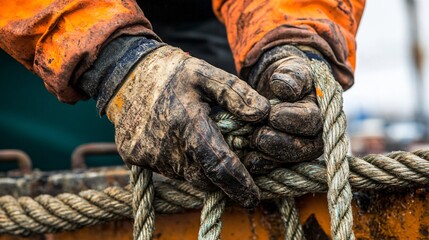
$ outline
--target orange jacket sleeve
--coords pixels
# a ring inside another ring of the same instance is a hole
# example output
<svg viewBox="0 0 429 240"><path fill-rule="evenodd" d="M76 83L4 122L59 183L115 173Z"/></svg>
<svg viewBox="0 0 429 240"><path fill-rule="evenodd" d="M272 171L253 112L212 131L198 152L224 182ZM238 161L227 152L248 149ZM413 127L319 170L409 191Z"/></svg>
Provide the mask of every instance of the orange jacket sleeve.
<svg viewBox="0 0 429 240"><path fill-rule="evenodd" d="M287 44L310 46L320 51L331 64L335 77L346 90L353 84L353 72L355 67L356 47L355 37L365 4L365 0L234 0L214 0L213 5L215 13L221 21L225 23L227 29L228 37L238 71L244 78L252 66L264 51L275 46Z"/></svg>
<svg viewBox="0 0 429 240"><path fill-rule="evenodd" d="M84 97L73 85L80 75L90 67L102 47L108 42L122 34L150 36L157 39L143 13L134 0L105 0L101 1L87 0L39 0L35 1L21 0L12 1L3 1L0 10L0 47L17 60L42 78L46 87L51 93L55 94L60 101L73 103Z"/></svg>

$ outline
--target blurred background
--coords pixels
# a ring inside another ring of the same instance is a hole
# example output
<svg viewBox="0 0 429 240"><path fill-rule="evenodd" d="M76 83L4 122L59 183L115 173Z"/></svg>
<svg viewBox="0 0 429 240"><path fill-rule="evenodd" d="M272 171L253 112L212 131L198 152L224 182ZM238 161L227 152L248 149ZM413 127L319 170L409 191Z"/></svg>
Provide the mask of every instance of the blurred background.
<svg viewBox="0 0 429 240"><path fill-rule="evenodd" d="M356 77L355 85L344 94L345 101L344 105L349 121L348 131L352 142L353 154L361 155L371 153L380 153L393 150L410 150L429 146L428 129L429 97L424 93L429 92L429 62L425 60L425 56L429 56L429 7L429 1L421 0L368 0L357 38L358 47ZM103 117L99 117L92 100L80 102L73 106L59 103L56 98L45 90L41 79L28 71L0 49L0 134L0 149L19 149L25 151L33 160L33 167L43 170L70 169L70 159L72 151L81 144L92 142L113 142L114 138L113 126ZM87 165L94 166L123 164L119 157L90 157ZM1 164L0 171L16 168L14 163Z"/></svg>
<svg viewBox="0 0 429 240"><path fill-rule="evenodd" d="M429 54L429 2L422 0L368 0L357 37L358 50L357 57L357 65L355 77L355 85L344 94L345 101L344 106L349 121L348 126L349 135L352 140L352 149L354 154L359 154L377 153L395 150L412 150L418 148L428 147L428 125L429 99L426 95L429 90L429 62L424 60Z"/></svg>

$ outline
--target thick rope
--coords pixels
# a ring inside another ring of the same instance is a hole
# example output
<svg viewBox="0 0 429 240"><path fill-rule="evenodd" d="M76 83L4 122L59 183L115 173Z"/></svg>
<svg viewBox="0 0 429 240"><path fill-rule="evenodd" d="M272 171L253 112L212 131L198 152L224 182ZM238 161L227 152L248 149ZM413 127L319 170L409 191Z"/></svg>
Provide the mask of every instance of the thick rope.
<svg viewBox="0 0 429 240"><path fill-rule="evenodd" d="M206 195L204 202L203 208L201 214L201 220L199 232L198 237L199 240L216 240L220 239L220 237L222 226L221 217L225 207L226 201L226 197L224 193L220 191L215 192L211 192Z"/></svg>
<svg viewBox="0 0 429 240"><path fill-rule="evenodd" d="M280 199L276 202L279 209L284 226L285 230L285 240L305 240L305 239L302 227L299 221L299 215L296 207L294 198L290 197Z"/></svg>
<svg viewBox="0 0 429 240"><path fill-rule="evenodd" d="M8 234L26 236L33 234L51 233L72 230L113 220L132 218L132 195L129 189L110 187L102 191L88 190L75 194L64 193L57 196L41 195L36 198L4 196L0 197L0 234ZM348 157L350 168L349 181L354 190L372 190L376 189L420 187L429 184L429 149L412 152L393 152L386 155L375 154L366 156L362 158L354 157ZM323 162L316 161L298 164L288 169L277 169L266 175L255 178L256 185L262 190L262 199L277 199L300 196L304 194L315 192L326 192L328 189L326 173L326 168ZM155 198L153 204L157 213L167 214L184 212L189 209L202 209L205 193L194 188L189 183L168 179L160 181L155 181Z"/></svg>
<svg viewBox="0 0 429 240"><path fill-rule="evenodd" d="M353 216L351 206L352 194L350 185L348 181L349 175L349 165L346 156L349 146L349 142L345 135L346 129L346 116L342 109L343 103L341 86L333 78L328 65L320 61L312 60L311 66L317 92L317 98L323 118L324 159L327 170L328 191L327 195L328 199L328 204L331 220L331 232L334 240L354 240L353 225Z"/></svg>
<svg viewBox="0 0 429 240"><path fill-rule="evenodd" d="M195 188L188 183L187 182L177 181L169 179L165 179L164 181L155 181L155 200L154 204L156 212L159 213L167 214L184 212L188 209L200 209L203 205L204 197L206 194Z"/></svg>
<svg viewBox="0 0 429 240"><path fill-rule="evenodd" d="M31 234L37 234L57 232L67 230L74 230L85 226L97 224L118 219L128 218L132 215L131 198L130 192L121 188L115 187L107 188L103 191L88 190L79 193L79 195L65 193L54 197L47 195L41 195L35 198L25 197L21 197L17 199L10 196L4 196L0 197L0 234L8 233L9 234L27 236Z"/></svg>
<svg viewBox="0 0 429 240"><path fill-rule="evenodd" d="M346 119L342 107L342 90L339 84L333 79L328 66L322 62L312 61L312 67L317 93L317 97L324 119L324 157L326 168L320 163L303 163L289 169L278 169L265 176L259 177L255 181L262 191L264 199L289 196L278 203L285 225L287 239L302 239L302 231L297 220L298 214L290 197L312 192L328 191L328 203L331 219L331 228L333 239L354 239L352 228L353 219L351 207L352 194L350 185L359 188L382 188L388 186L402 187L412 185L429 183L427 173L429 169L428 151L421 151L413 153L397 152L386 156L370 155L363 159L347 157L348 143L345 135ZM18 235L25 235L75 229L83 226L96 224L105 221L126 217L130 213L124 208L114 208L121 204L125 205L130 202L125 201L119 202L114 196L108 195L110 188L102 193L93 190L91 197L86 195L87 191L82 192L78 195L64 194L54 197L43 195L33 199L24 197L17 199L8 196L0 197L0 233L8 233ZM133 210L135 218L134 231L134 239L151 239L153 235L155 210L169 212L182 211L188 208L201 207L202 197L200 193L185 183L166 181L162 184L165 188L154 201L154 189L151 172L137 167L133 167L131 180L133 188ZM225 204L225 196L218 192L208 194L204 202L199 239L219 239L221 224L220 220ZM241 122L227 114L218 113L213 116L229 144L238 156L242 155L249 142L245 136L253 132L253 126ZM129 197L126 191L117 190L121 197ZM352 171L349 177L349 163Z"/></svg>
<svg viewBox="0 0 429 240"><path fill-rule="evenodd" d="M153 206L154 198L154 187L152 179L152 172L148 170L136 166L132 166L131 171L131 185L133 188L132 202L133 208L134 223L133 234L135 240L148 240L152 239L155 225L155 210Z"/></svg>

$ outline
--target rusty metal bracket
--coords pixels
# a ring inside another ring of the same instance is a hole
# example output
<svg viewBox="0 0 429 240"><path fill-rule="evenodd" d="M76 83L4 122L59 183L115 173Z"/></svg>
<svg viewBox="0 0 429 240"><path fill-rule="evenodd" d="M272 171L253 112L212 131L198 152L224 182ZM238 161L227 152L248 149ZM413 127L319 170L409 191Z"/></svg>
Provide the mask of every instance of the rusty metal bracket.
<svg viewBox="0 0 429 240"><path fill-rule="evenodd" d="M0 162L7 162L16 161L18 164L19 170L21 174L30 174L32 171L32 162L28 154L21 150L11 149L3 149L5 150L0 150Z"/></svg>
<svg viewBox="0 0 429 240"><path fill-rule="evenodd" d="M85 161L87 156L94 155L118 155L117 147L116 147L115 143L90 143L86 144L83 144L75 148L75 150L73 151L71 159L72 169L86 169L87 167Z"/></svg>

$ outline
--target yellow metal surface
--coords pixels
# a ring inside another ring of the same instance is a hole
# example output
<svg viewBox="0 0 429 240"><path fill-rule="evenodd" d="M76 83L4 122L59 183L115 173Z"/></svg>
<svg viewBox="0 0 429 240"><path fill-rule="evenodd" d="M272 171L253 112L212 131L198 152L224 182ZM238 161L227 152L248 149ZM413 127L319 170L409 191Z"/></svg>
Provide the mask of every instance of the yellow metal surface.
<svg viewBox="0 0 429 240"><path fill-rule="evenodd" d="M373 194L368 197L364 197L359 207L355 207L354 215L356 223L354 227L357 239L429 239L429 232L428 228L429 222L429 189L418 189L416 190L410 190L406 192L396 192L381 194Z"/></svg>
<svg viewBox="0 0 429 240"><path fill-rule="evenodd" d="M429 239L429 194L426 188L402 192L381 192L356 194L354 200L354 229L357 239ZM247 239L251 240L260 239L282 239L282 228L280 217L272 203L265 203L252 212L238 207L228 207L223 216L223 223L222 240ZM301 220L307 235L307 239L327 239L329 235L329 216L327 208L326 195L322 194L310 194L297 199ZM190 211L182 214L157 215L155 239L164 240L197 239L200 211ZM78 240L82 239L99 240L113 240L132 239L132 221L119 221L96 226L88 227L72 232L67 232L34 237L30 239L45 239ZM0 236L0 240L25 239L9 236Z"/></svg>

